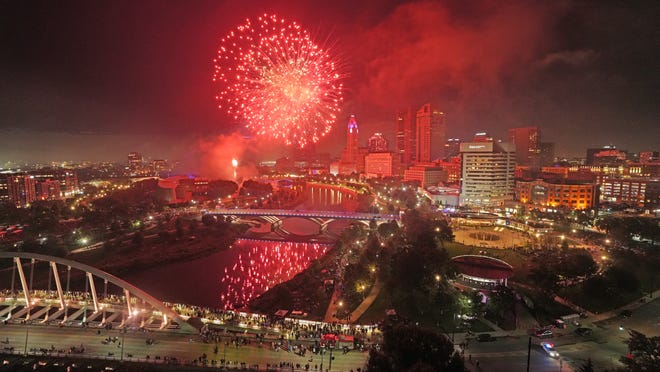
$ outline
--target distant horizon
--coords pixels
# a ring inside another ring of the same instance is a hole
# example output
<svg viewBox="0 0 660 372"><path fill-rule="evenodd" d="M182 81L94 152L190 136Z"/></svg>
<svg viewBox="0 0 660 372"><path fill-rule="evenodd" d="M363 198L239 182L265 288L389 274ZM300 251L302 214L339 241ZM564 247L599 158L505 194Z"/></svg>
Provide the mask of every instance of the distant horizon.
<svg viewBox="0 0 660 372"><path fill-rule="evenodd" d="M95 134L18 131L11 131L8 136L0 129L0 164L11 162L18 163L89 162L125 162L127 154L134 151L149 159L163 159L173 161L195 161L191 158L191 152L197 152L196 143L205 138L200 135L175 136L171 135L157 136L146 134ZM637 153L645 151L660 151L660 145L655 148L629 148L612 141L608 143L598 144L592 143L574 152L560 151L562 145L555 142L555 157L568 159L585 158L587 149L614 146L618 149L626 150L630 153ZM249 158L253 161L275 160L279 158L292 155L295 150L293 146L276 146L269 147L270 153L259 151L256 158ZM333 158L340 157L342 148L337 151L322 142L317 145L317 153L329 153ZM365 148L367 139L371 134L366 134L361 129L360 146ZM24 147L40 147L42 154L30 151L22 154ZM395 151L395 143L387 136L387 132L382 131L387 137L390 151ZM464 138L451 134L446 138L458 138L468 143L472 138ZM507 142L506 138L494 136L496 140ZM214 136L206 136L207 140L212 140Z"/></svg>

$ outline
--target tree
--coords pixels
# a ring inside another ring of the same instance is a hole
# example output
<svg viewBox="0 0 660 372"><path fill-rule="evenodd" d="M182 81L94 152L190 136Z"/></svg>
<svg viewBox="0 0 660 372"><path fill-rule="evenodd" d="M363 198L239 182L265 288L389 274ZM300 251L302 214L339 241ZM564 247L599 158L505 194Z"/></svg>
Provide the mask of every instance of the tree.
<svg viewBox="0 0 660 372"><path fill-rule="evenodd" d="M211 199L223 198L228 196L234 194L238 188L238 186L235 182L231 181L221 180L214 180L209 182L207 195Z"/></svg>
<svg viewBox="0 0 660 372"><path fill-rule="evenodd" d="M393 371L466 371L461 358L452 357L454 349L453 344L446 336L435 331L411 325L385 325L383 347L381 352L371 351L366 369L368 371L388 372Z"/></svg>
<svg viewBox="0 0 660 372"><path fill-rule="evenodd" d="M635 273L625 268L617 266L612 266L605 271L603 275L607 282L609 282L612 287L616 287L623 291L632 292L639 290L641 284Z"/></svg>
<svg viewBox="0 0 660 372"><path fill-rule="evenodd" d="M529 275L529 278L536 284L545 292L554 292L558 287L557 283L559 279L557 274L552 269L547 266L542 265L533 269Z"/></svg>
<svg viewBox="0 0 660 372"><path fill-rule="evenodd" d="M183 221L179 218L178 217L175 221L175 225L176 233L178 239L182 239L185 234L183 223Z"/></svg>
<svg viewBox="0 0 660 372"><path fill-rule="evenodd" d="M435 221L435 226L434 230L436 231L436 236L440 243L444 249L444 242L450 242L454 241L455 236L451 227L446 219L440 219Z"/></svg>
<svg viewBox="0 0 660 372"><path fill-rule="evenodd" d="M515 295L511 289L507 287L503 286L498 286L493 292L492 290L489 298L488 305L492 312L496 314L498 317L503 318L509 313L515 313L515 304L516 300Z"/></svg>
<svg viewBox="0 0 660 372"><path fill-rule="evenodd" d="M591 358L588 358L586 362L581 365L578 369L577 372L595 372Z"/></svg>
<svg viewBox="0 0 660 372"><path fill-rule="evenodd" d="M627 366L630 371L660 371L660 336L649 337L635 330L629 330L630 338L624 342L628 345L629 353L627 356L621 357L620 361Z"/></svg>
<svg viewBox="0 0 660 372"><path fill-rule="evenodd" d="M144 244L144 237L142 232L138 231L136 232L135 232L132 238L132 242L135 246L140 247Z"/></svg>
<svg viewBox="0 0 660 372"><path fill-rule="evenodd" d="M387 223L383 223L377 228L378 232L381 237L389 237L393 235L399 231L399 227L397 223L395 222L385 222Z"/></svg>
<svg viewBox="0 0 660 372"><path fill-rule="evenodd" d="M574 277L594 274L597 270L598 266L589 252L582 250L572 250L562 260L562 264L558 268L563 275L567 277Z"/></svg>

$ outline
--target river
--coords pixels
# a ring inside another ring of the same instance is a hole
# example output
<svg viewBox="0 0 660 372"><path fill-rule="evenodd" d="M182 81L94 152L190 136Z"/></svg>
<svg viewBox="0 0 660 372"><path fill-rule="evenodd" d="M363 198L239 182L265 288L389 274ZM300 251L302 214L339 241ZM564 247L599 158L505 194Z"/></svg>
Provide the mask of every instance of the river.
<svg viewBox="0 0 660 372"><path fill-rule="evenodd" d="M332 245L307 242L282 242L239 239L228 249L195 260L170 264L124 275L124 279L163 301L218 308L238 308L280 283L288 280L309 266L312 261L322 257ZM313 231L318 231L318 226L304 219L292 219L286 222L286 226L300 236L311 235ZM341 229L347 225L342 223L334 228Z"/></svg>

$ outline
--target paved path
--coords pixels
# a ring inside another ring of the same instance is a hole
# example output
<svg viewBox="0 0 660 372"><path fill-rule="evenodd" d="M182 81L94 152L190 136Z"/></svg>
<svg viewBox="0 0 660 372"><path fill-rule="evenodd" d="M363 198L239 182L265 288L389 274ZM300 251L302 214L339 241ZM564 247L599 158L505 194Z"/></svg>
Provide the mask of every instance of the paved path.
<svg viewBox="0 0 660 372"><path fill-rule="evenodd" d="M357 322L360 318L368 309L373 303L378 296L381 290L382 286L381 281L377 280L372 287L369 294L355 310L351 313L350 318L350 323Z"/></svg>
<svg viewBox="0 0 660 372"><path fill-rule="evenodd" d="M335 315L337 312L338 304L338 300L341 295L342 291L341 289L342 285L341 283L336 283L335 287L330 301L323 321L327 323L332 323L337 321Z"/></svg>

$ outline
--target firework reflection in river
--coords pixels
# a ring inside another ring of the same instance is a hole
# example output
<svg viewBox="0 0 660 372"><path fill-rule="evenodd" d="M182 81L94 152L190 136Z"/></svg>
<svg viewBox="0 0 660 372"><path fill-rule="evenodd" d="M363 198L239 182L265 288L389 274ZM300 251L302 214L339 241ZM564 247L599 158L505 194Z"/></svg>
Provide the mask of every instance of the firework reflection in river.
<svg viewBox="0 0 660 372"><path fill-rule="evenodd" d="M221 282L221 304L226 309L235 308L245 306L252 300L276 285L288 280L308 267L312 261L323 256L328 249L327 245L304 243L282 242L260 242L256 244L250 241L241 240L236 242L232 248L241 251L233 267L225 267Z"/></svg>

